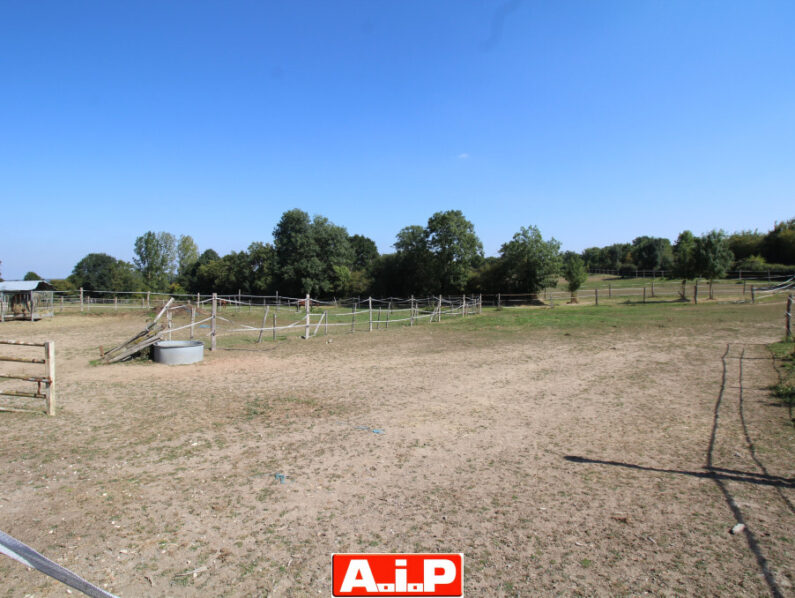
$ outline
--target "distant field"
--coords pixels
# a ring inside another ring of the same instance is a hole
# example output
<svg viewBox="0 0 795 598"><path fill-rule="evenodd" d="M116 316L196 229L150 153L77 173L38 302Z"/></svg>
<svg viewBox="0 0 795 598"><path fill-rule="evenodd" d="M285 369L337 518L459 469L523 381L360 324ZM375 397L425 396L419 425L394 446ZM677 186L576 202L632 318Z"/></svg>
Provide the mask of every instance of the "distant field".
<svg viewBox="0 0 795 598"><path fill-rule="evenodd" d="M0 528L119 596L330 596L331 552L464 552L467 596L581 595L586 596L691 595L755 596L793 593L793 452L795 437L786 409L767 389L778 380L766 345L783 337L781 297L770 303L658 303L485 309L483 315L351 334L343 328L305 341L293 334L275 343L249 332L219 337L219 349L199 364L169 367L144 361L92 367L100 346L122 341L143 327L145 312L58 315L52 320L1 324L3 338L56 341L59 388L58 416L0 413ZM1 559L0 596L64 596L66 588L7 559ZM235 324L261 322L262 310L221 310ZM729 534L739 515L749 532Z"/></svg>

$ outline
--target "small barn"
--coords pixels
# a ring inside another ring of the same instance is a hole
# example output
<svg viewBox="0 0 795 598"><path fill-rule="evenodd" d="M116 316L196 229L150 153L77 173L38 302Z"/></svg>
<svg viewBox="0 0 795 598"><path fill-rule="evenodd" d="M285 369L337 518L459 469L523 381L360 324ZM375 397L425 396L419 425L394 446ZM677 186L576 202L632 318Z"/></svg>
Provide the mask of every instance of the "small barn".
<svg viewBox="0 0 795 598"><path fill-rule="evenodd" d="M37 320L47 317L52 317L54 312L53 307L54 287L42 279L32 281L0 281L0 322L11 320Z"/></svg>

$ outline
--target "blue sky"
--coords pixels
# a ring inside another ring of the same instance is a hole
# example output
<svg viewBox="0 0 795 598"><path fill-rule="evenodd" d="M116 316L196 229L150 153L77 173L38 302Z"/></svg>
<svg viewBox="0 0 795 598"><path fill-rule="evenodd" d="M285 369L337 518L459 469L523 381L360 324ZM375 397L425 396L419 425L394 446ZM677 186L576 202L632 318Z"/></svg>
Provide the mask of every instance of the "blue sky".
<svg viewBox="0 0 795 598"><path fill-rule="evenodd" d="M63 277L88 252L103 252L131 261L134 239L148 230L192 235L202 249L243 250L253 241L268 241L282 212L294 207L325 216L354 233L369 235L387 253L402 226L425 223L435 210L460 209L472 221L490 256L522 226L535 225L573 251L649 235L675 238L680 231L767 229L795 213L795 2L785 2L415 0L198 2L0 1L0 6L0 202L3 206L0 273L9 280L32 270L46 277Z"/></svg>

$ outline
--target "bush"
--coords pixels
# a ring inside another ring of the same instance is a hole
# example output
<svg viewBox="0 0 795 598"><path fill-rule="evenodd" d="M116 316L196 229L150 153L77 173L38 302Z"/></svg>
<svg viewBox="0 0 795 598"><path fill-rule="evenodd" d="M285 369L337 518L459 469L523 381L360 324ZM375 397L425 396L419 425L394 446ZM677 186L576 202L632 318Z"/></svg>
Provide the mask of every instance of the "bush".
<svg viewBox="0 0 795 598"><path fill-rule="evenodd" d="M637 272L637 265L630 263L622 263L619 269L619 275L623 278L632 277L636 276Z"/></svg>
<svg viewBox="0 0 795 598"><path fill-rule="evenodd" d="M767 262L760 255L754 255L738 262L736 266L737 270L756 272L766 271L768 267Z"/></svg>

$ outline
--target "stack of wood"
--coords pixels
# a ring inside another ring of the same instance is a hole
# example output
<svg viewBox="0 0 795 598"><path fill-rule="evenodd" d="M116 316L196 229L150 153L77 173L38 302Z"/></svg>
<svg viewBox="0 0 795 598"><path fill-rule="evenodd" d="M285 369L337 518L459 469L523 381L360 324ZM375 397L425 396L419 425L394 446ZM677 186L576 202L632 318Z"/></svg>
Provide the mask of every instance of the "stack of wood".
<svg viewBox="0 0 795 598"><path fill-rule="evenodd" d="M175 299L170 298L157 315L152 322L148 323L143 330L131 338L107 351L100 347L100 356L104 363L114 363L130 359L141 351L162 340L167 331L162 325L158 323L161 318L167 311Z"/></svg>

